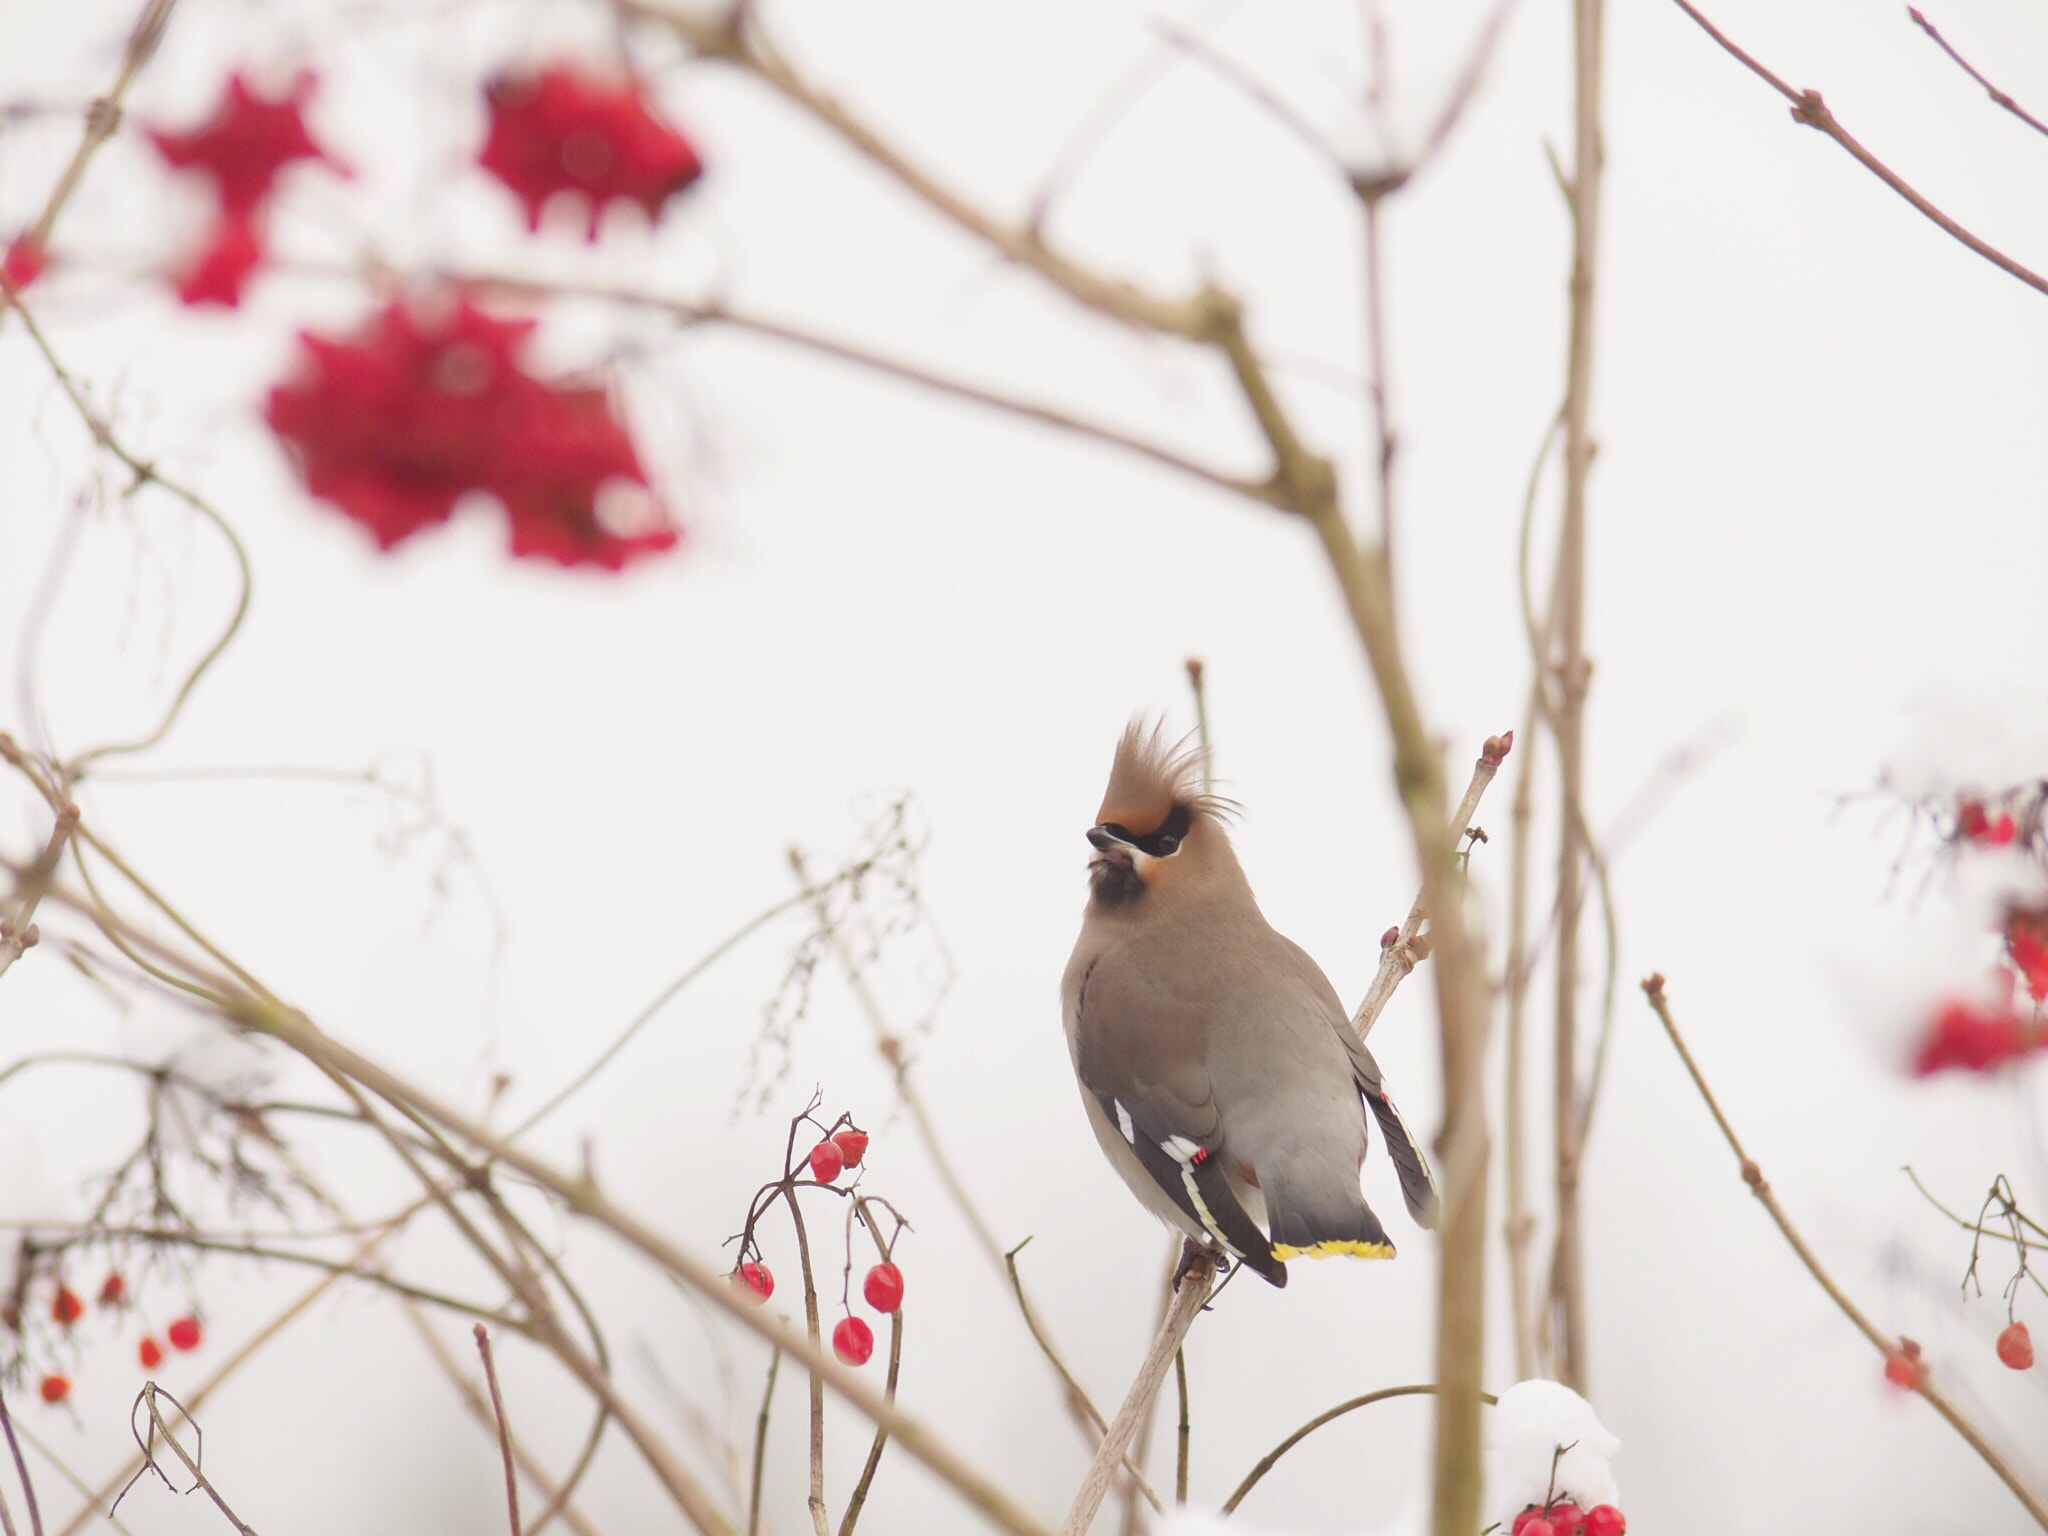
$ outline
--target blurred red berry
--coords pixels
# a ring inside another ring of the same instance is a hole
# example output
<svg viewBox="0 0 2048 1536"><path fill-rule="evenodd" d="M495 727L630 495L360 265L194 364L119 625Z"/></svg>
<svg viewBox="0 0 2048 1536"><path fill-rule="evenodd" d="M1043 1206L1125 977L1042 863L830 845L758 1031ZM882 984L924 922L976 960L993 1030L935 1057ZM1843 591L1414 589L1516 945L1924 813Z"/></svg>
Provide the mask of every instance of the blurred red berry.
<svg viewBox="0 0 2048 1536"><path fill-rule="evenodd" d="M1552 1504L1543 1512L1557 1536L1580 1536L1584 1516L1576 1504L1568 1500L1560 1500Z"/></svg>
<svg viewBox="0 0 2048 1536"><path fill-rule="evenodd" d="M532 320L499 320L463 300L437 307L391 303L353 337L326 338L304 333L298 375L272 390L265 415L274 433L291 448L306 488L366 528L384 550L451 515L458 497L472 489L494 494L509 515L512 553L616 570L638 555L674 547L677 531L663 524L621 533L599 517L600 492L612 483L648 484L635 449L601 389L558 388L524 371L515 355L533 328Z"/></svg>
<svg viewBox="0 0 2048 1536"><path fill-rule="evenodd" d="M1538 1512L1535 1518L1529 1519L1526 1524L1519 1524L1515 1527L1514 1536L1557 1536L1554 1526Z"/></svg>
<svg viewBox="0 0 2048 1536"><path fill-rule="evenodd" d="M306 126L302 111L318 83L314 74L300 74L285 94L273 99L255 93L240 73L230 76L225 93L204 125L184 134L151 129L149 136L160 154L171 166L201 174L212 182L223 214L247 218L267 198L278 175L286 165L302 160L324 160L337 169L344 169L316 143Z"/></svg>
<svg viewBox="0 0 2048 1536"><path fill-rule="evenodd" d="M51 1304L51 1315L54 1321L67 1327L76 1322L83 1313L84 1307L80 1298L66 1286L60 1285Z"/></svg>
<svg viewBox="0 0 2048 1536"><path fill-rule="evenodd" d="M4 275L6 284L18 292L24 291L31 286L46 268L48 256L30 232L25 231L10 243L0 263L0 275Z"/></svg>
<svg viewBox="0 0 2048 1536"><path fill-rule="evenodd" d="M1974 1071L1987 1071L2023 1053L2028 1043L2022 1020L2010 1007L1994 1008L1971 1001L1952 999L1940 1007L1913 1061L1913 1072L1920 1077L1951 1067Z"/></svg>
<svg viewBox="0 0 2048 1536"><path fill-rule="evenodd" d="M765 1264L750 1260L740 1264L731 1277L733 1285L747 1299L757 1304L765 1303L773 1294L774 1279L770 1270Z"/></svg>
<svg viewBox="0 0 2048 1536"><path fill-rule="evenodd" d="M138 1357L141 1365L145 1370L154 1369L164 1360L164 1352L161 1346L153 1336L144 1335L138 1346Z"/></svg>
<svg viewBox="0 0 2048 1536"><path fill-rule="evenodd" d="M871 1267L865 1278L863 1290L864 1298L871 1307L882 1313L894 1313L899 1310L904 1296L904 1282L899 1268L892 1262L882 1262Z"/></svg>
<svg viewBox="0 0 2048 1536"><path fill-rule="evenodd" d="M665 201L700 177L703 165L691 143L651 112L637 80L604 79L558 64L531 76L503 75L485 87L491 125L478 161L523 203L530 228L537 229L546 203L563 192L578 192L588 201L588 239L595 240L604 208L616 199L637 203L652 221Z"/></svg>
<svg viewBox="0 0 2048 1536"><path fill-rule="evenodd" d="M1616 1506L1601 1503L1585 1513L1584 1536L1624 1536L1626 1525L1625 1517Z"/></svg>
<svg viewBox="0 0 2048 1536"><path fill-rule="evenodd" d="M2027 1370L2033 1365L2035 1357L2027 1325L2020 1321L2014 1321L2000 1333L1996 1342L1997 1358L2012 1370Z"/></svg>
<svg viewBox="0 0 2048 1536"><path fill-rule="evenodd" d="M1917 1390L1924 1380L1925 1368L1916 1351L1911 1354L1899 1350L1888 1355L1884 1373L1887 1380L1897 1387L1908 1390Z"/></svg>
<svg viewBox="0 0 2048 1536"><path fill-rule="evenodd" d="M843 1156L837 1145L830 1139L817 1144L809 1154L808 1163L814 1178L822 1183L830 1183L836 1180L843 1170Z"/></svg>
<svg viewBox="0 0 2048 1536"><path fill-rule="evenodd" d="M835 1132L831 1140L839 1149L844 1167L855 1167L861 1164L870 1139L865 1133L849 1128Z"/></svg>
<svg viewBox="0 0 2048 1536"><path fill-rule="evenodd" d="M238 307L245 284L263 262L264 252L253 214L224 212L216 221L208 242L187 270L177 280L175 290L180 302L189 307L200 306Z"/></svg>
<svg viewBox="0 0 2048 1536"><path fill-rule="evenodd" d="M166 1335L173 1348L183 1351L192 1351L200 1346L203 1336L202 1325L196 1317L189 1315L174 1320L167 1326Z"/></svg>
<svg viewBox="0 0 2048 1536"><path fill-rule="evenodd" d="M868 1324L857 1318L847 1317L837 1324L832 1335L832 1343L835 1354L843 1362L852 1366L862 1365L872 1356L874 1341L873 1333Z"/></svg>
<svg viewBox="0 0 2048 1536"><path fill-rule="evenodd" d="M2017 910L2008 917L2005 936L2008 954L2028 993L2036 1001L2048 1001L2048 912Z"/></svg>
<svg viewBox="0 0 2048 1536"><path fill-rule="evenodd" d="M104 1307L118 1307L126 1301L126 1279L117 1271L108 1274L104 1280L98 1294L98 1303Z"/></svg>
<svg viewBox="0 0 2048 1536"><path fill-rule="evenodd" d="M39 1385L40 1396L45 1403L54 1404L66 1400L71 1390L71 1383L67 1377L53 1373L43 1377Z"/></svg>

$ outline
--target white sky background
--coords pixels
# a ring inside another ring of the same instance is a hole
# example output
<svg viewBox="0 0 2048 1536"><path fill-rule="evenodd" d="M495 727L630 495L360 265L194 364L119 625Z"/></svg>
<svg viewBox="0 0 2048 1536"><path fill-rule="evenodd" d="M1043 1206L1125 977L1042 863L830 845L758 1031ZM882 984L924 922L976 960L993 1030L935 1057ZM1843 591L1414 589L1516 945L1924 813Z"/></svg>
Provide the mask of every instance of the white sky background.
<svg viewBox="0 0 2048 1536"><path fill-rule="evenodd" d="M292 173L277 227L296 272L262 278L239 315L183 314L150 282L198 221L133 133L107 148L63 225L38 312L133 448L198 483L242 532L257 571L250 623L150 766L430 764L438 805L472 848L508 941L494 972L491 906L431 834L386 851L394 813L369 792L281 781L98 785L87 812L230 951L341 1036L474 1107L502 1069L516 1114L572 1074L676 973L789 887L783 849L846 850L875 803L908 788L930 833L919 889L958 972L918 1057L943 1130L1049 1324L1101 1404L1117 1401L1149 1335L1163 1241L1100 1160L1071 1083L1054 992L1081 906L1084 843L1116 731L1136 709L1190 721L1182 658L1207 659L1220 773L1247 810L1236 840L1267 912L1356 999L1416 884L1359 653L1308 531L1134 461L766 344L568 305L542 326L547 361L573 367L630 338L626 399L692 542L620 580L507 562L497 519L475 514L380 559L354 526L305 500L252 411L304 325L343 326L365 307L359 286L316 271L360 255L612 277L745 302L1264 470L1242 409L1209 362L1114 332L943 229L765 93L714 67L665 71L664 98L713 169L655 233L525 241L512 199L471 168L480 73L605 35L593 8L491 6L343 11L188 0L132 104L136 120L189 122L236 62L321 68L317 128L360 174ZM1927 1408L1882 1391L1877 1360L1807 1279L1754 1203L1634 987L1660 969L1704 1067L1785 1203L1879 1324L1921 1338L1941 1380L2047 1480L2048 1378L1996 1366L1997 1299L1954 1305L1967 1248L1896 1172L1905 1161L1964 1206L2002 1169L2048 1205L2038 1072L2017 1086L1901 1080L1880 1014L1920 939L1919 864L1890 886L1901 823L1859 802L1930 694L2039 718L2048 302L1948 241L1660 2L1628 0L1612 16L1590 613L1590 801L1607 827L1648 787L1662 796L1618 853L1621 1011L1586 1183L1593 1390L1635 1530L2020 1532L2025 1514ZM1456 140L1388 217L1403 640L1457 785L1483 736L1518 723L1528 672L1515 600L1515 524L1530 460L1561 389L1567 224L1541 145L1570 158L1567 8L1527 0ZM1053 1519L1086 1461L1008 1300L925 1168L846 989L825 978L768 1114L733 1116L735 1089L794 928L718 968L536 1138L567 1162L587 1135L608 1189L707 1257L735 1227L812 1083L875 1129L871 1183L909 1212L906 1402ZM1199 30L1352 145L1362 35L1352 6L836 4L767 7L792 56L943 177L1018 215L1074 129L1173 23ZM1057 206L1049 233L1078 256L1172 294L1211 270L1239 293L1304 425L1364 519L1358 241L1353 203L1325 167L1226 83L1184 61L1137 100ZM328 1303L206 1413L208 1468L257 1528L502 1530L497 1461L391 1307L362 1297ZM2023 259L2048 260L2048 144L1986 103L1894 6L1725 0L1715 19L1963 222ZM1396 1265L1296 1266L1286 1292L1236 1285L1192 1343L1196 1499L1219 1500L1276 1439L1331 1402L1430 1374L1432 1259L1376 1153L1366 1183L1404 1251ZM64 748L136 731L220 622L231 587L217 540L164 497L91 518L37 662L39 697ZM15 324L0 330L0 605L9 652L70 503L95 473L69 410ZM1283 1530L1363 1532L1425 1487L1427 1407L1403 1401L1320 1432L1266 1480L1245 1515ZM0 1136L7 1214L49 1214L134 1131L129 1085L58 1075L9 1090ZM693 1401L724 1413L715 1357L692 1313L601 1244L575 1240L631 1385L665 1412L646 1354ZM109 78L131 7L22 0L0 11L0 98L79 102ZM153 1003L122 1018L58 964L33 955L5 979L6 1051L81 1044L159 1054L190 1027ZM2021 101L2048 109L2048 14L2029 4L1952 0L1930 17ZM1396 121L1420 136L1483 8L1465 3L1390 7ZM77 1372L80 1428L35 1418L86 1469L111 1466L125 1443L133 1343L107 1335ZM1426 985L1402 990L1372 1042L1414 1123L1440 1113ZM177 1391L298 1282L220 1264L199 1289L218 1343L162 1374ZM0 231L37 209L76 129L71 118L0 133ZM510 1411L561 1463L582 1422L551 1368L506 1348ZM875 1531L953 1528L959 1506L892 1451L866 1522ZM613 1530L671 1519L620 1442L587 1499ZM801 1382L785 1378L771 1457L784 1532L801 1525ZM906 1019L931 1006L937 961L924 933L891 950L882 990ZM217 1530L212 1510L143 1488L123 1513L141 1531ZM40 845L43 815L16 793L0 816L11 858ZM734 1425L752 1416L763 1352L732 1346ZM1506 870L1504 834L1474 864L1497 940ZM851 1417L832 1432L835 1506L867 1445ZM398 1188L340 1141L319 1150L330 1178ZM781 1231L768 1250L794 1306L795 1255ZM1495 1330L1489 1384L1512 1379L1506 1330ZM1507 775L1479 819L1506 833ZM1674 781L1673 752L1715 747Z"/></svg>

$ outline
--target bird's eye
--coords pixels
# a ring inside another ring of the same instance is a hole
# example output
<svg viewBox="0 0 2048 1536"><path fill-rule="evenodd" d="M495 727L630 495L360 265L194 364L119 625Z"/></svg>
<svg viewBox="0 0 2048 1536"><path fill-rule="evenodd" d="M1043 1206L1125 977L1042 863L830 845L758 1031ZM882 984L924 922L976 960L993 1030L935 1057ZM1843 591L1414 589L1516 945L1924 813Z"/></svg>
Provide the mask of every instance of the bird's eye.
<svg viewBox="0 0 2048 1536"><path fill-rule="evenodd" d="M1181 839L1170 833L1161 833L1154 841L1157 856L1164 857L1175 853L1180 845Z"/></svg>

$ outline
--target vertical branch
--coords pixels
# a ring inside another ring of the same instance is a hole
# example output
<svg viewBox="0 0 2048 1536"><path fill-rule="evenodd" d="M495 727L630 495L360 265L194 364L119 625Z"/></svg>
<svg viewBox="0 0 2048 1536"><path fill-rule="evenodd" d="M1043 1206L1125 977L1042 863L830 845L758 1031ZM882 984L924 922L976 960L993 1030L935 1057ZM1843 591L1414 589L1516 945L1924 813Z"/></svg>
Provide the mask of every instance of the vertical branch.
<svg viewBox="0 0 2048 1536"><path fill-rule="evenodd" d="M824 1495L823 1449L824 1445L824 1380L818 1370L809 1371L809 1490L807 1502L816 1536L831 1536L828 1512ZM808 1339L815 1350L822 1344L817 1294L806 1229L792 1188L785 1184L780 1192L790 1211L797 1238Z"/></svg>
<svg viewBox="0 0 2048 1536"><path fill-rule="evenodd" d="M4 1394L0 1394L0 1429L4 1429L7 1444L24 1498L32 1536L44 1536L38 1502L31 1477L19 1445L13 1422L5 1403ZM11 1515L7 1513L4 1499L0 1499L0 1520L4 1520L7 1536L15 1536Z"/></svg>
<svg viewBox="0 0 2048 1536"><path fill-rule="evenodd" d="M850 1497L837 1536L851 1536L864 1504L889 1437L887 1425L877 1425L869 1454ZM902 1310L900 1306L890 1316L890 1346L884 1393L885 1398L893 1403L897 1392L902 1348Z"/></svg>
<svg viewBox="0 0 2048 1536"><path fill-rule="evenodd" d="M749 1494L747 1536L758 1536L760 1521L766 1446L773 1399L782 1353L780 1347L775 1347L771 1354L760 1408L757 1415Z"/></svg>
<svg viewBox="0 0 2048 1536"><path fill-rule="evenodd" d="M1072 1503L1062 1530L1064 1536L1086 1536L1125 1452L1152 1403L1182 1343L1211 1294L1215 1272L1214 1259L1206 1252L1191 1252L1174 1293L1174 1300L1128 1393Z"/></svg>
<svg viewBox="0 0 2048 1536"><path fill-rule="evenodd" d="M492 1355L488 1332L484 1324L480 1322L474 1325L473 1333L481 1359L488 1389L491 1408L496 1422L506 1485L511 1536L521 1536L518 1496L517 1473L510 1431Z"/></svg>
<svg viewBox="0 0 2048 1536"><path fill-rule="evenodd" d="M1506 1212L1504 1218L1516 1380L1528 1379L1537 1373L1529 1272L1529 1251L1535 1223L1527 1191L1525 1046L1530 969L1527 916L1530 856L1529 841L1533 817L1536 700L1533 691L1522 727L1530 747L1520 764L1511 813L1508 936L1504 976L1505 991L1504 1142Z"/></svg>
<svg viewBox="0 0 2048 1536"><path fill-rule="evenodd" d="M1591 673L1584 649L1587 484L1594 450L1590 422L1597 255L1603 154L1600 109L1604 0L1574 0L1575 146L1570 193L1573 231L1565 428L1565 495L1558 556L1554 641L1558 704L1555 727L1560 763L1560 841L1557 874L1556 1018L1554 1064L1556 1240L1549 1303L1558 1339L1557 1378L1578 1390L1586 1386L1585 1323L1579 1228L1580 1128L1577 1020L1583 868L1587 853L1582 816L1584 703Z"/></svg>
<svg viewBox="0 0 2048 1536"><path fill-rule="evenodd" d="M1189 1397L1184 1348L1176 1350L1174 1362L1179 1412L1177 1431L1177 1448L1175 1500L1177 1506L1184 1506L1187 1501L1191 1428L1189 1410Z"/></svg>

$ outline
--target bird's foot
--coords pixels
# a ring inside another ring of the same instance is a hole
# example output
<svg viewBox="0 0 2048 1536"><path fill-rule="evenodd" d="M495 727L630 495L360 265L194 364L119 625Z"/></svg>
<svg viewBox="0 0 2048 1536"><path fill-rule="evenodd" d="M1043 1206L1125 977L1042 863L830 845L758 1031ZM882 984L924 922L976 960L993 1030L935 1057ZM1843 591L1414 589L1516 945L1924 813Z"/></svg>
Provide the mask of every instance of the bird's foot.
<svg viewBox="0 0 2048 1536"><path fill-rule="evenodd" d="M1177 1292L1182 1282L1199 1262L1208 1264L1214 1276L1220 1277L1229 1270L1230 1260L1218 1248L1204 1244L1198 1244L1192 1239L1184 1239L1181 1255L1172 1276L1170 1290Z"/></svg>

